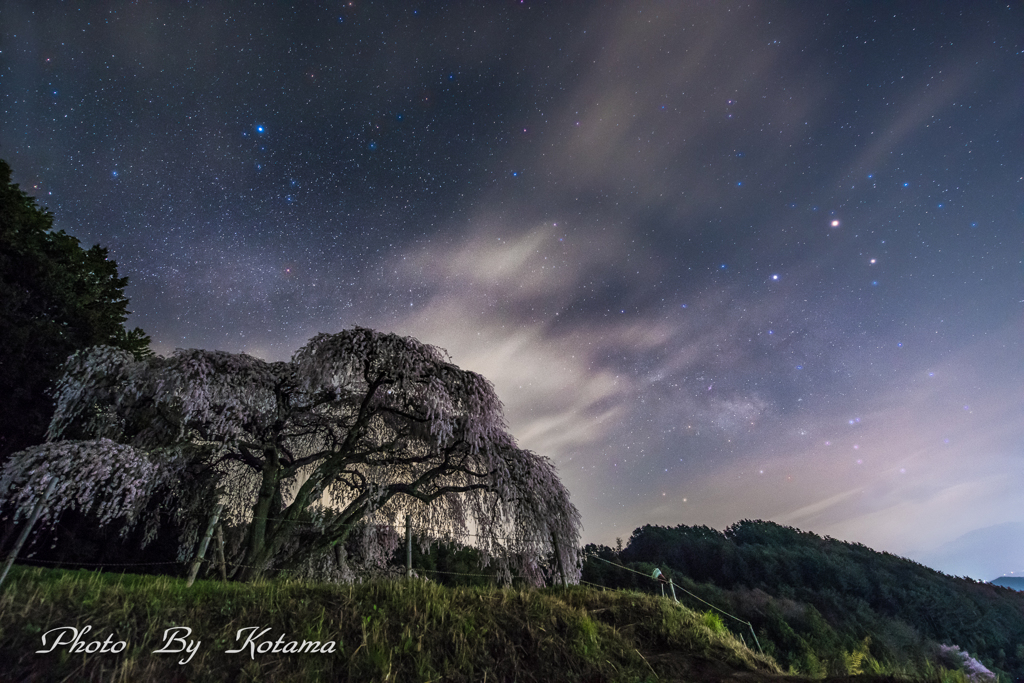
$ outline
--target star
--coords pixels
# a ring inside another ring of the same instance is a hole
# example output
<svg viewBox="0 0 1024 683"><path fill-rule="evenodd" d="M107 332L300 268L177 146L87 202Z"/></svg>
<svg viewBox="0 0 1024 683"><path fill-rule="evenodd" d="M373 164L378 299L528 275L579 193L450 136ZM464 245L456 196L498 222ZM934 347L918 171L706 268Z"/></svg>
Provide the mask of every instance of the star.
<svg viewBox="0 0 1024 683"><path fill-rule="evenodd" d="M681 484L652 485L627 462L607 468L613 453L645 451L648 475L668 461L688 485L733 493L702 500L700 522L723 529L742 516L789 519L809 503L839 494L820 449L872 453L872 466L858 469L866 495L801 520L819 534L841 528L850 540L908 553L915 537L949 541L951 529L991 527L1016 518L1018 481L1007 473L1004 490L963 470L968 458L980 472L1000 471L1024 442L1017 406L1024 370L1016 359L1022 298L1006 292L1019 278L1020 184L1006 142L1024 138L1024 90L1013 88L1024 10L1015 3L974 3L965 17L906 2L895 17L852 2L840 23L826 4L763 3L741 17L725 3L653 3L630 21L583 3L532 3L528 12L404 0L369 9L316 3L297 15L281 2L229 17L195 4L150 0L156 14L107 15L97 3L13 3L35 9L5 16L5 61L24 78L5 81L0 156L12 165L13 181L50 202L56 228L107 248L129 284L129 327L143 327L160 355L182 348L221 349L285 361L313 335L362 324L447 349L455 364L493 381L517 439L558 465L585 522L584 542L604 543L600 529L695 522L663 514L646 492L681 500ZM904 502L884 478L937 434L952 439L929 463L929 489ZM764 457L764 472L801 471L789 491L771 497L732 478ZM715 37L714 54L685 50L696 15ZM159 26L158 49L139 39L168 11L179 20ZM939 505L953 486L964 493L955 520ZM913 510L906 517L881 513L897 502Z"/></svg>

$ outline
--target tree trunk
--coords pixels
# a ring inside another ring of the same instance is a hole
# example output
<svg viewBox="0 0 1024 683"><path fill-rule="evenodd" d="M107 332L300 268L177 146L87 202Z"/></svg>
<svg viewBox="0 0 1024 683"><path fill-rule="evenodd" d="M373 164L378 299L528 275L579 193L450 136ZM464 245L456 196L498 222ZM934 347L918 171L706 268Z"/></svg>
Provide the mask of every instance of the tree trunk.
<svg viewBox="0 0 1024 683"><path fill-rule="evenodd" d="M262 474L262 481L253 510L253 518L249 531L245 553L242 560L238 580L249 581L263 574L263 566L270 557L267 533L274 501L279 498L278 486L280 481L281 470L275 451L269 447L265 451L266 458Z"/></svg>

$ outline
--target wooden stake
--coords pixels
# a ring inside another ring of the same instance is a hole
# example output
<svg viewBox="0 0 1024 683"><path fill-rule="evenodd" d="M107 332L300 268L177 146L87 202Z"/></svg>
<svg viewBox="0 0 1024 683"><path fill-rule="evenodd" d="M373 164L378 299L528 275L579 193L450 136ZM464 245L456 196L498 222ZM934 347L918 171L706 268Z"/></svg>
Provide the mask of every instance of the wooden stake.
<svg viewBox="0 0 1024 683"><path fill-rule="evenodd" d="M212 536L220 514L224 506L224 503L218 503L215 507L206 532L200 544L199 549L190 569L189 575L187 583L187 587L191 587L194 582L200 566L205 556L206 551Z"/></svg>
<svg viewBox="0 0 1024 683"><path fill-rule="evenodd" d="M28 536L30 531L37 521L47 500L58 483L58 477L52 477L46 490L42 497L37 501L30 517L8 557L5 563L3 571L0 575L0 585L2 585L9 571Z"/></svg>
<svg viewBox="0 0 1024 683"><path fill-rule="evenodd" d="M752 625L748 621L748 625L754 638L756 644L761 654L764 654Z"/></svg>
<svg viewBox="0 0 1024 683"><path fill-rule="evenodd" d="M224 541L222 529L222 525L218 525L216 530L218 559L222 581L227 581L227 576L224 546Z"/></svg>
<svg viewBox="0 0 1024 683"><path fill-rule="evenodd" d="M561 581L563 588L568 588L567 576L563 562L563 560L556 534L551 531L551 538L556 558L556 563L557 569L561 577Z"/></svg>
<svg viewBox="0 0 1024 683"><path fill-rule="evenodd" d="M412 542L411 519L411 515L406 515L406 567L407 571L406 575L410 580L412 577Z"/></svg>

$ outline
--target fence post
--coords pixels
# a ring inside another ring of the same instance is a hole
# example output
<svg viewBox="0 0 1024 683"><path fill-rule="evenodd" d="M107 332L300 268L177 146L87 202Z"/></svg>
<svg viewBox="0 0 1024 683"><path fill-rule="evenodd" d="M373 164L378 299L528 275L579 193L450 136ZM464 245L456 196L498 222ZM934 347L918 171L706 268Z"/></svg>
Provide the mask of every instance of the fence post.
<svg viewBox="0 0 1024 683"><path fill-rule="evenodd" d="M45 504L58 482L58 477L52 477L44 494L36 503L28 521L15 544L6 561L0 579L0 585L2 585L21 548L39 517Z"/></svg>
<svg viewBox="0 0 1024 683"><path fill-rule="evenodd" d="M226 561L225 557L222 525L218 525L216 529L218 561L222 581L227 581Z"/></svg>
<svg viewBox="0 0 1024 683"><path fill-rule="evenodd" d="M187 587L191 587L195 580L199 568L205 556L206 551L218 520L220 514L224 506L224 503L217 503L214 510L205 534L201 542L196 557L191 566L187 583Z"/></svg>
<svg viewBox="0 0 1024 683"><path fill-rule="evenodd" d="M754 638L756 644L761 654L764 654L752 625L748 621L748 625Z"/></svg>
<svg viewBox="0 0 1024 683"><path fill-rule="evenodd" d="M561 578L561 582L564 589L568 587L567 577L559 544L557 539L557 535L553 532L551 532L551 538L556 558L556 565Z"/></svg>
<svg viewBox="0 0 1024 683"><path fill-rule="evenodd" d="M406 577L411 580L412 577L412 537L411 514L407 514L405 522L406 548Z"/></svg>

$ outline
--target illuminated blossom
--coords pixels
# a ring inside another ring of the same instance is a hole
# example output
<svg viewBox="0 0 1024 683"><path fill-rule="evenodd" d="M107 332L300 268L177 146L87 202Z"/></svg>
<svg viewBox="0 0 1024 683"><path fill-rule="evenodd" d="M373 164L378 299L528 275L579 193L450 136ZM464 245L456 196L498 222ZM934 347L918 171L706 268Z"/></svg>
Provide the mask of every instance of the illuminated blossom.
<svg viewBox="0 0 1024 683"><path fill-rule="evenodd" d="M397 543L393 529L413 514L420 538L471 541L482 550L485 561L496 560L507 578L511 569L539 584L559 565L570 581L578 580L580 517L548 459L518 447L505 424L501 405L489 380L451 364L444 351L411 338L356 328L336 334L318 334L287 363L270 363L242 354L193 350L140 360L108 346L73 355L56 390L57 408L47 436L55 442L18 454L3 471L11 499L25 510L50 475L62 476L61 493L82 508L100 512L104 524L119 517L132 524L151 495L164 490L186 525L182 558L190 552L197 530L217 498L226 504L224 519L245 532L233 549L239 579L282 569L339 577L349 571L337 549L357 529L362 541L362 565L381 568ZM544 560L558 554L554 567Z"/></svg>

